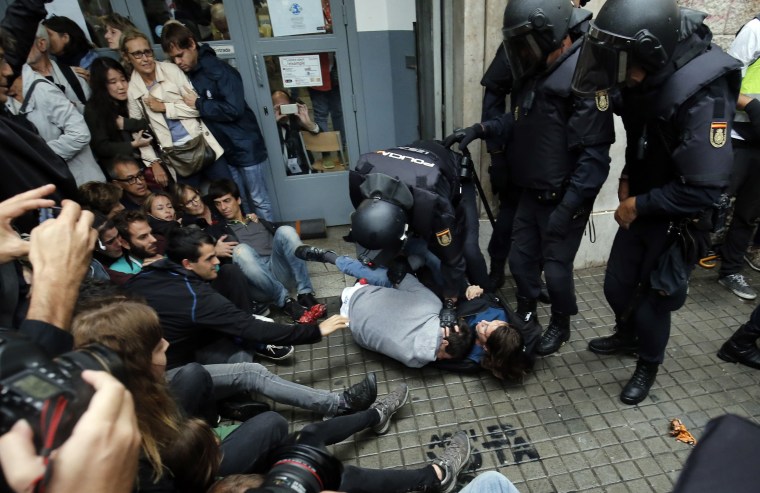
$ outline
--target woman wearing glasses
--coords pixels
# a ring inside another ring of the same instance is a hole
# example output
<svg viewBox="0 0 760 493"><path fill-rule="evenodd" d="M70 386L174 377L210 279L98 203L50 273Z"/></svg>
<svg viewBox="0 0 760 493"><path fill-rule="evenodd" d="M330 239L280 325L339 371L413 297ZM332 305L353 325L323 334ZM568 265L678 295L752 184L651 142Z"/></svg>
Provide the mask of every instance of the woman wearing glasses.
<svg viewBox="0 0 760 493"><path fill-rule="evenodd" d="M122 36L121 47L123 57L131 63L134 69L128 86L128 111L131 118L146 118L157 143L164 152L186 146L197 137L201 136L216 155L216 161L198 172L185 176L176 176L180 181L200 185L201 175L210 180L225 178L231 179L225 160L220 160L223 150L209 130L202 124L197 110L186 105L181 96L188 91L193 91L192 85L183 72L173 63L156 61L149 41L145 35L137 31L126 31ZM161 160L152 145L139 148L143 161L149 167ZM164 187L168 184L169 179L154 171L157 182ZM164 163L168 165L172 174L177 175L177 169L172 169L170 163Z"/></svg>

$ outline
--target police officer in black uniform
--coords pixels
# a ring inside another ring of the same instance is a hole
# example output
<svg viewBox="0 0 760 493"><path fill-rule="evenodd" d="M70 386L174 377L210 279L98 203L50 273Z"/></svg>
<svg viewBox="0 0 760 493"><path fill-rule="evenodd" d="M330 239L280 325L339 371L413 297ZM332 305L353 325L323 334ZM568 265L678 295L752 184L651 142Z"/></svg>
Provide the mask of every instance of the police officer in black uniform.
<svg viewBox="0 0 760 493"><path fill-rule="evenodd" d="M505 269L511 245L511 236L514 217L521 192L510 176L510 167L505 157L505 139L501 134L485 138L487 152L490 156L490 165L488 169L492 192L499 197L499 207L491 238L488 245L488 251L491 261L489 276L489 284L495 289L501 288L505 280ZM505 48L502 42L480 82L484 88L481 121L486 121L502 116L506 111L506 99L512 90L513 82L512 74ZM572 11L569 29L570 38L574 41L580 38L587 31L592 12L581 8ZM539 298L542 302L549 303L548 294L543 289ZM581 6L585 5L587 1L581 1Z"/></svg>
<svg viewBox="0 0 760 493"><path fill-rule="evenodd" d="M620 204L615 213L619 228L611 250L604 286L606 297L616 316L617 328L613 335L590 341L588 349L599 354L638 352L637 368L619 396L622 402L633 405L643 401L653 384L669 338L671 313L682 306L686 298L688 277L699 252L690 239L706 239L707 232L696 231L690 219L714 204L729 181L732 160L730 133L741 75L739 63L710 42L712 35L702 21L706 14L678 7L675 0L608 0L592 23L573 81L574 90L587 95L622 85L620 103L614 106L623 118L627 137L626 160L619 187ZM657 281L670 270L656 267L665 250L681 283L664 283ZM687 259L675 245L685 245L691 253ZM689 225L682 238L677 235L680 225Z"/></svg>
<svg viewBox="0 0 760 493"><path fill-rule="evenodd" d="M595 199L609 172L609 146L615 140L612 114L605 94L589 98L576 97L569 88L580 50L581 40L573 43L568 33L574 8L567 0L511 0L505 8L503 34L514 82L511 101L511 111L496 119L477 124L447 138L443 145L457 139L463 147L476 138L499 136L505 139L505 159L511 166L511 176L514 184L522 189L514 221L509 266L517 285L518 315L527 321L534 316L541 287L540 277L542 264L552 306L551 320L536 348L537 355L547 355L557 351L570 337L570 317L578 312L573 277L573 262Z"/></svg>
<svg viewBox="0 0 760 493"><path fill-rule="evenodd" d="M356 210L351 217L351 229L348 239L357 243L359 260L389 267L389 278L396 284L405 273L397 261L397 255L402 252L423 259L432 272L440 295L445 299L440 322L445 326L453 326L456 320L455 309L458 296L466 287L466 264L464 252L468 229L478 226L467 221L477 221L477 213L466 209L475 207L475 200L463 200L460 180L462 156L433 141L423 141L407 146L402 146L362 155L349 176L350 197ZM482 268L485 277L485 262L481 254Z"/></svg>

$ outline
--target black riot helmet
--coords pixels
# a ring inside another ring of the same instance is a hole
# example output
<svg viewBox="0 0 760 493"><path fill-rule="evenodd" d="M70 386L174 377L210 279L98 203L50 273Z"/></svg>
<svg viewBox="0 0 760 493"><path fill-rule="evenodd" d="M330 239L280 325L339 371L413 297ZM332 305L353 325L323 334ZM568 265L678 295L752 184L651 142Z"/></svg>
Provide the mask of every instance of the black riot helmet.
<svg viewBox="0 0 760 493"><path fill-rule="evenodd" d="M630 67L636 63L648 73L656 72L664 66L673 55L680 36L680 10L675 0L608 0L602 7L597 17L592 21L576 67L572 85L574 92L588 96L599 91L605 91L625 83Z"/></svg>
<svg viewBox="0 0 760 493"><path fill-rule="evenodd" d="M364 200L351 215L351 228L349 238L357 243L357 255L362 262L382 265L386 265L398 255L403 247L407 238L407 231L408 227L406 214L402 207L378 197L372 197Z"/></svg>
<svg viewBox="0 0 760 493"><path fill-rule="evenodd" d="M546 60L549 54L560 47L563 40L567 35L573 10L572 4L567 0L510 0L505 8L502 29L505 47L514 79L518 81L545 68Z"/></svg>

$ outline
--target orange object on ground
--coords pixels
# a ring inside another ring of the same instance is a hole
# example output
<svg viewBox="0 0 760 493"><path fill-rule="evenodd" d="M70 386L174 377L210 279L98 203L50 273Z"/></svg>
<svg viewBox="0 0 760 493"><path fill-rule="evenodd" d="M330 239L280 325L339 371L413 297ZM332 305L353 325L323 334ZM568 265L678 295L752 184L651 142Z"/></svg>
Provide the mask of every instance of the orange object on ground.
<svg viewBox="0 0 760 493"><path fill-rule="evenodd" d="M670 435L676 438L676 440L686 443L686 444L695 445L697 441L691 433L687 429L679 419L672 419L670 423Z"/></svg>

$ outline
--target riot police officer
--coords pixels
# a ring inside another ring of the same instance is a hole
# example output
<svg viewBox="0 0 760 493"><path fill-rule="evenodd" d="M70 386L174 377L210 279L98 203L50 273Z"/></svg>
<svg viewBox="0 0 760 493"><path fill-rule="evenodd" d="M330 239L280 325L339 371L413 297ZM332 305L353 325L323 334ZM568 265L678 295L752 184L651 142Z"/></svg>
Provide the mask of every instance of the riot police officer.
<svg viewBox="0 0 760 493"><path fill-rule="evenodd" d="M570 89L571 78L580 52L581 41L571 42L569 29L574 9L568 0L510 0L505 10L503 27L504 43L513 76L511 111L498 118L477 124L447 138L443 145L457 139L463 147L476 138L499 136L505 139L505 161L511 164L511 180L522 189L515 215L509 259L510 270L517 284L517 314L526 321L534 316L541 287L540 276L542 264L551 303L551 319L535 350L540 356L556 352L570 337L570 317L578 312L573 281L573 262L595 199L609 172L609 146L615 140L612 116L605 93L596 99L576 97Z"/></svg>
<svg viewBox="0 0 760 493"><path fill-rule="evenodd" d="M489 274L489 284L495 289L501 288L505 280L505 269L511 245L511 236L514 217L521 192L510 176L511 168L505 157L505 140L503 135L494 135L485 139L486 149L490 156L490 165L488 169L492 192L499 198L499 207L491 238L487 247L491 262ZM484 89L482 104L481 122L500 117L506 112L506 99L512 90L513 83L511 70L504 45L501 43L480 82ZM577 7L572 13L569 29L570 38L574 41L580 38L587 31L592 12ZM548 295L543 288L539 300L545 303L549 303ZM574 0L573 6L578 7L578 0Z"/></svg>
<svg viewBox="0 0 760 493"><path fill-rule="evenodd" d="M627 135L626 162L620 179L619 194L620 203L614 215L619 225L610 255L604 287L606 297L616 316L616 331L613 335L590 341L588 349L599 354L637 352L639 356L635 371L621 392L620 399L627 404L637 404L645 398L654 382L669 338L671 313L682 306L686 298L688 278L699 250L691 239L705 239L707 232L696 231L690 219L713 204L729 181L732 159L730 132L740 81L740 64L710 42L712 35L703 22L705 14L677 7L676 0L608 0L592 23L573 80L574 90L588 95L622 85L616 111L622 116ZM687 247L691 254L685 257L681 246ZM679 235L682 226L688 226L688 230Z"/></svg>
<svg viewBox="0 0 760 493"><path fill-rule="evenodd" d="M455 307L458 296L466 287L465 241L468 235L468 228L477 227L477 223L469 225L467 218L477 221L477 214L465 209L475 206L475 200L463 200L460 180L462 156L433 141L422 141L409 146L401 146L362 155L355 169L349 173L349 187L350 197L356 210L351 217L351 228L348 239L357 243L359 259L366 263L389 266L389 277L405 274L397 271L394 261L400 252L422 259L430 269L439 293L444 298L444 307L441 315L442 325L453 326L455 321ZM481 254L482 270L485 273L485 263ZM401 280L397 278L390 281L396 283Z"/></svg>

